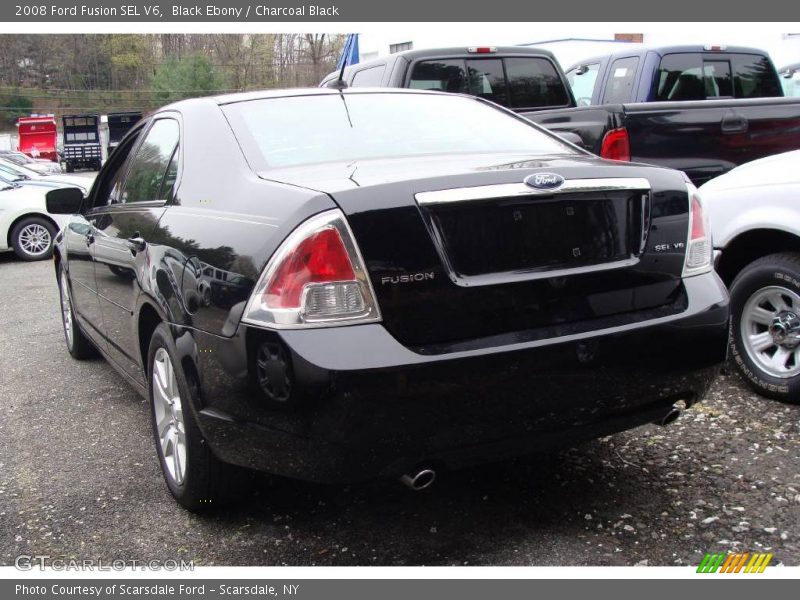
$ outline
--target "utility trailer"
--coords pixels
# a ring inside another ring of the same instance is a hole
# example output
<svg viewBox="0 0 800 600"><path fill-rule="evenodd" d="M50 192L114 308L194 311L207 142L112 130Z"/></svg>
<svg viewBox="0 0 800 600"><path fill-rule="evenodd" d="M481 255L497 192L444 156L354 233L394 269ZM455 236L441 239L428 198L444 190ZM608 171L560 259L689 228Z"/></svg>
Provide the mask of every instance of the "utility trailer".
<svg viewBox="0 0 800 600"><path fill-rule="evenodd" d="M62 120L64 144L63 159L67 172L72 172L77 169L88 169L99 170L102 163L102 152L99 133L99 115L93 114L81 114L79 115L65 115Z"/></svg>
<svg viewBox="0 0 800 600"><path fill-rule="evenodd" d="M18 132L18 150L34 159L43 159L58 162L57 149L57 127L55 117L51 115L47 116L40 116L20 117L17 122Z"/></svg>
<svg viewBox="0 0 800 600"><path fill-rule="evenodd" d="M122 112L118 113L110 113L107 115L109 136L107 148L107 152L109 156L126 134L143 116L141 112Z"/></svg>

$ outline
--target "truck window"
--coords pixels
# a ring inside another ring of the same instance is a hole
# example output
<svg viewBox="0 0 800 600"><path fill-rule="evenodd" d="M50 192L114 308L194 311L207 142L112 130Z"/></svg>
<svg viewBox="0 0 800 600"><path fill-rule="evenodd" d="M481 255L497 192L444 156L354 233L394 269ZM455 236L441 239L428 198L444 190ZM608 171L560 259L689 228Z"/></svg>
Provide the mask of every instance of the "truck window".
<svg viewBox="0 0 800 600"><path fill-rule="evenodd" d="M612 64L605 87L603 97L603 103L618 103L627 102L631 100L634 79L639 61L639 57L627 57L615 60Z"/></svg>
<svg viewBox="0 0 800 600"><path fill-rule="evenodd" d="M506 82L502 63L500 59L480 59L466 61L468 77L468 93L472 95L492 101L508 107L508 100L506 90Z"/></svg>
<svg viewBox="0 0 800 600"><path fill-rule="evenodd" d="M800 97L800 70L797 70L782 76L781 81L784 95L788 97Z"/></svg>
<svg viewBox="0 0 800 600"><path fill-rule="evenodd" d="M565 106L569 104L569 99L564 85L553 63L545 58L506 58L504 61L511 104L512 108L523 108L547 106Z"/></svg>
<svg viewBox="0 0 800 600"><path fill-rule="evenodd" d="M462 93L467 93L465 66L462 59L445 59L441 60L421 61L415 64L408 87L415 89L432 90Z"/></svg>
<svg viewBox="0 0 800 600"><path fill-rule="evenodd" d="M378 65L376 66L361 70L355 73L351 86L356 87L363 87L380 86L385 69L385 65Z"/></svg>
<svg viewBox="0 0 800 600"><path fill-rule="evenodd" d="M702 59L700 53L677 53L665 55L661 61L656 82L657 87L654 100L659 101L673 101L702 100L706 98L706 91L702 76Z"/></svg>
<svg viewBox="0 0 800 600"><path fill-rule="evenodd" d="M596 80L598 75L599 67L599 63L593 63L579 66L569 70L566 74L567 79L577 103L578 106L587 106L591 104Z"/></svg>
<svg viewBox="0 0 800 600"><path fill-rule="evenodd" d="M730 59L733 64L735 94L737 98L773 97L782 96L781 88L776 73L769 60L764 56L744 54L733 54Z"/></svg>
<svg viewBox="0 0 800 600"><path fill-rule="evenodd" d="M703 60L703 77L704 81L706 98L727 97L733 97L733 85L730 61L726 60Z"/></svg>

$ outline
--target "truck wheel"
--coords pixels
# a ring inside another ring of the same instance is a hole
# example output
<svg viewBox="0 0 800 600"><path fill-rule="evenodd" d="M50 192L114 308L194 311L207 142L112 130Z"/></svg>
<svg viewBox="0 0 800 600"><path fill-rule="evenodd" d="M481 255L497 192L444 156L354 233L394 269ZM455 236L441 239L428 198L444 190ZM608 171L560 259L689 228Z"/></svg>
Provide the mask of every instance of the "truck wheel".
<svg viewBox="0 0 800 600"><path fill-rule="evenodd" d="M778 253L756 260L741 271L730 287L732 314L730 338L731 356L741 373L754 390L767 397L794 403L800 402L800 253Z"/></svg>
<svg viewBox="0 0 800 600"><path fill-rule="evenodd" d="M27 261L33 261L47 259L52 255L53 240L56 232L54 226L47 220L41 217L30 217L22 220L14 227L11 233L11 242L16 255L21 259Z"/></svg>
<svg viewBox="0 0 800 600"><path fill-rule="evenodd" d="M167 325L161 323L152 334L148 355L148 377L153 431L157 452L166 484L176 501L187 509L195 511L213 508L237 499L243 491L249 474L242 469L222 462L215 457L202 435L195 417L192 401L196 396L177 356L177 350Z"/></svg>

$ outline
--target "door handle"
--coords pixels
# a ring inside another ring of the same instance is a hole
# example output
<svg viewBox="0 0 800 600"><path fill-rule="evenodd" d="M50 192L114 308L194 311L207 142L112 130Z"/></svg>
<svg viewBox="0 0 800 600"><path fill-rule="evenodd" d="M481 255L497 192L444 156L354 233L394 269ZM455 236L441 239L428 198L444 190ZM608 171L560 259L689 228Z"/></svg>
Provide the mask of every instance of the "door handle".
<svg viewBox="0 0 800 600"><path fill-rule="evenodd" d="M721 124L721 130L723 134L745 133L748 129L748 121L746 117L736 112L728 112L723 118Z"/></svg>
<svg viewBox="0 0 800 600"><path fill-rule="evenodd" d="M142 238L138 232L136 232L133 237L128 238L127 241L130 249L133 254L145 250L146 246L146 241Z"/></svg>

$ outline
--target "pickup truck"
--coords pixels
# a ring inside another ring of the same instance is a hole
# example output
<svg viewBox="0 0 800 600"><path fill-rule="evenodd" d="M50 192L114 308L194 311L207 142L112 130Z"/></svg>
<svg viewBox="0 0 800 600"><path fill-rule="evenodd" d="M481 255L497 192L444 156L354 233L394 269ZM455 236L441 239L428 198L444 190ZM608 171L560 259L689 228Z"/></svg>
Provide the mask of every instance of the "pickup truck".
<svg viewBox="0 0 800 600"><path fill-rule="evenodd" d="M342 76L345 86L399 87L467 93L499 104L604 158L656 164L682 170L698 185L745 162L800 147L800 99L783 98L779 78L771 61L762 51L737 48L687 46L656 49L633 48L628 52L576 65L565 75L550 52L535 47L473 47L407 51L346 67ZM609 73L616 82L596 97L594 81L605 82ZM653 91L645 82L661 81L667 91L648 96L642 90ZM336 86L340 72L330 73L319 85ZM708 88L718 94L710 101L708 93L689 94L689 85L697 92ZM583 82L593 72L592 85L569 85L569 79ZM726 67L733 72L728 79L723 75ZM573 97L579 96L580 107ZM607 104L591 104L601 100Z"/></svg>
<svg viewBox="0 0 800 600"><path fill-rule="evenodd" d="M800 148L800 99L784 98L779 76L767 53L750 48L717 46L673 46L658 48L638 48L584 61L569 68L566 75L579 106L575 109L546 111L524 116L558 133L571 132L581 136L584 147L606 157L667 166L684 171L698 185L726 172L738 165L770 155Z"/></svg>

